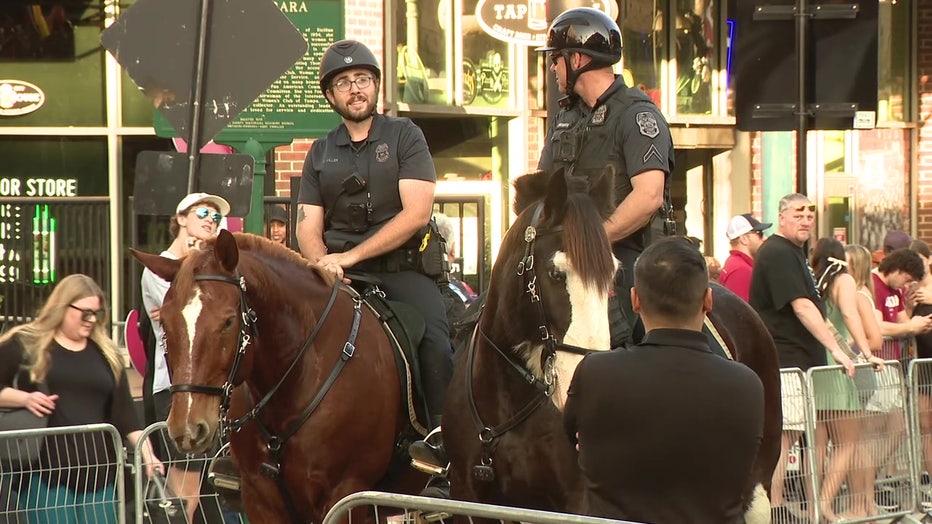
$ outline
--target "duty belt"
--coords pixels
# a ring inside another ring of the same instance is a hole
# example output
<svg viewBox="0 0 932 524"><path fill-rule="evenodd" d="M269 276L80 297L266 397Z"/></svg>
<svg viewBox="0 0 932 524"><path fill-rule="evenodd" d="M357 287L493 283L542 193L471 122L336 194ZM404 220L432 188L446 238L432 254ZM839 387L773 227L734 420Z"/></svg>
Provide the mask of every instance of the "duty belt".
<svg viewBox="0 0 932 524"><path fill-rule="evenodd" d="M417 249L398 249L372 259L364 261L354 266L363 271L379 273L380 272L386 272L390 273L417 269L417 258L419 254Z"/></svg>

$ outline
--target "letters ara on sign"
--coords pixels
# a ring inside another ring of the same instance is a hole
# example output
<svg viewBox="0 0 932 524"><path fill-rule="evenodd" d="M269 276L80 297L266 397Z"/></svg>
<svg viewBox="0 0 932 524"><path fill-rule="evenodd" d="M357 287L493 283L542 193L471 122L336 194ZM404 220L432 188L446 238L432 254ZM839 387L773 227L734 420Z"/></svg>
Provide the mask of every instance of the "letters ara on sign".
<svg viewBox="0 0 932 524"><path fill-rule="evenodd" d="M2 79L0 82L0 116L18 116L28 114L37 110L42 107L46 99L45 94L40 88L33 84L24 81L9 79Z"/></svg>

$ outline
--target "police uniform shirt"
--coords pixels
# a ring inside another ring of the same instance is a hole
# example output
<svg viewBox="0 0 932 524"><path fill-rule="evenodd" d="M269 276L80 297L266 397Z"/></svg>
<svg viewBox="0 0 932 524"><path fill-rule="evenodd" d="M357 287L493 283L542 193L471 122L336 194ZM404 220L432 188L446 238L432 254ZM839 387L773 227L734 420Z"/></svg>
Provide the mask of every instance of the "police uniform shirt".
<svg viewBox="0 0 932 524"><path fill-rule="evenodd" d="M331 131L327 136L314 142L305 160L297 203L323 206L330 222L324 226L326 230L355 231L353 219L346 211L354 205L356 209L368 210L364 219L370 233L402 211L402 205L398 185L400 179L414 179L435 182L437 177L423 132L410 119L377 114L373 118L368 138L361 145L353 145L344 123ZM356 174L367 185L363 190L350 194L345 190L344 181Z"/></svg>
<svg viewBox="0 0 932 524"><path fill-rule="evenodd" d="M646 171L659 170L665 173L667 180L674 167L674 148L668 124L652 100L642 90L627 87L619 75L613 84L599 98L591 111L581 100L561 110L550 127L538 166L541 171L552 172L558 168L572 165L572 177L585 177L592 181L600 176L605 166L611 164L616 168L615 185L615 206L623 201L632 191L631 178ZM639 235L632 235L630 241L636 243L633 247L641 249ZM568 157L575 157L573 163Z"/></svg>
<svg viewBox="0 0 932 524"><path fill-rule="evenodd" d="M564 414L565 431L572 441L579 432L578 463L585 477L587 514L594 516L659 524L701 523L724 524L743 522L742 498L763 436L764 408L764 389L757 375L746 366L713 354L703 332L678 329L653 329L637 347L594 353L583 359L576 370L569 391Z"/></svg>
<svg viewBox="0 0 932 524"><path fill-rule="evenodd" d="M748 302L758 312L771 334L777 347L781 368L797 367L805 371L811 367L827 365L826 353L823 346L801 322L792 308L792 301L798 298L808 298L822 312L823 304L815 283L814 275L805 255L804 249L782 236L772 235L763 243L756 256L753 268Z"/></svg>

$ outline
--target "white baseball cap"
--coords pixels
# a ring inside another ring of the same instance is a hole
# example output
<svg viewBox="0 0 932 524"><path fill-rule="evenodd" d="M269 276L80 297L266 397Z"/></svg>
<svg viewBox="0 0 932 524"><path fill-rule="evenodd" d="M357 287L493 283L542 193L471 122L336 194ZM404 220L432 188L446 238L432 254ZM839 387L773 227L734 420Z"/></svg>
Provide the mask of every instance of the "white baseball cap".
<svg viewBox="0 0 932 524"><path fill-rule="evenodd" d="M773 223L762 223L748 213L734 216L729 222L726 232L726 235L729 240L734 240L745 234L753 231L762 232L770 228Z"/></svg>
<svg viewBox="0 0 932 524"><path fill-rule="evenodd" d="M227 216L232 208L226 199L218 196L201 192L188 194L180 201L176 209L176 213L182 213L197 203L203 202L211 204L215 206L222 216Z"/></svg>

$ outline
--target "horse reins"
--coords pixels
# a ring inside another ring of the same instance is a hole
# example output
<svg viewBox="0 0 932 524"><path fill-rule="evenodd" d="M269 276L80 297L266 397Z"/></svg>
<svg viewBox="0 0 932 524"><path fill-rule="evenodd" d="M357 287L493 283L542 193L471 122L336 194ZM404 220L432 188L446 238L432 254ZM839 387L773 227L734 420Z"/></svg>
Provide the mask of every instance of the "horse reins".
<svg viewBox="0 0 932 524"><path fill-rule="evenodd" d="M266 477L277 481L285 504L293 522L300 522L299 514L281 473L281 456L285 444L311 416L333 385L345 365L355 354L355 343L361 322L361 306L366 297L357 294L352 297L354 304L352 325L339 359L318 391L296 420L279 435L275 435L261 420L259 415L296 367L318 336L323 325L333 308L341 283L335 282L326 305L314 328L281 378L250 411L240 418L232 421L227 417L239 368L251 340L258 335L256 324L258 316L247 303L245 278L241 276L230 277L222 275L196 275L194 281L216 281L230 284L239 288L242 323L238 339L238 349L226 381L221 387L192 384L172 385L169 391L199 393L221 396L220 419L221 431L224 437L239 431L250 421L254 421L266 441L268 460L261 464L260 471Z"/></svg>
<svg viewBox="0 0 932 524"><path fill-rule="evenodd" d="M541 352L541 368L544 379L540 379L522 365L516 362L497 346L480 327L481 319L477 322L467 347L466 382L467 398L478 433L481 450L480 463L473 467L473 475L480 481L494 481L494 473L492 456L494 449L494 440L519 425L531 416L553 393L556 381L555 359L558 350L586 356L592 351L580 347L556 341L548 327L546 315L537 285L537 276L535 266L534 245L537 238L547 234L562 232L564 227L558 225L545 229L538 229L537 224L543 209L543 203L539 203L533 214L531 222L524 232L525 250L524 255L517 265L517 275L523 278L525 289L536 312L539 322L537 330L544 347ZM506 421L492 428L483 422L478 411L473 390L473 370L476 342L478 335L489 345L539 393L534 395L523 408Z"/></svg>

